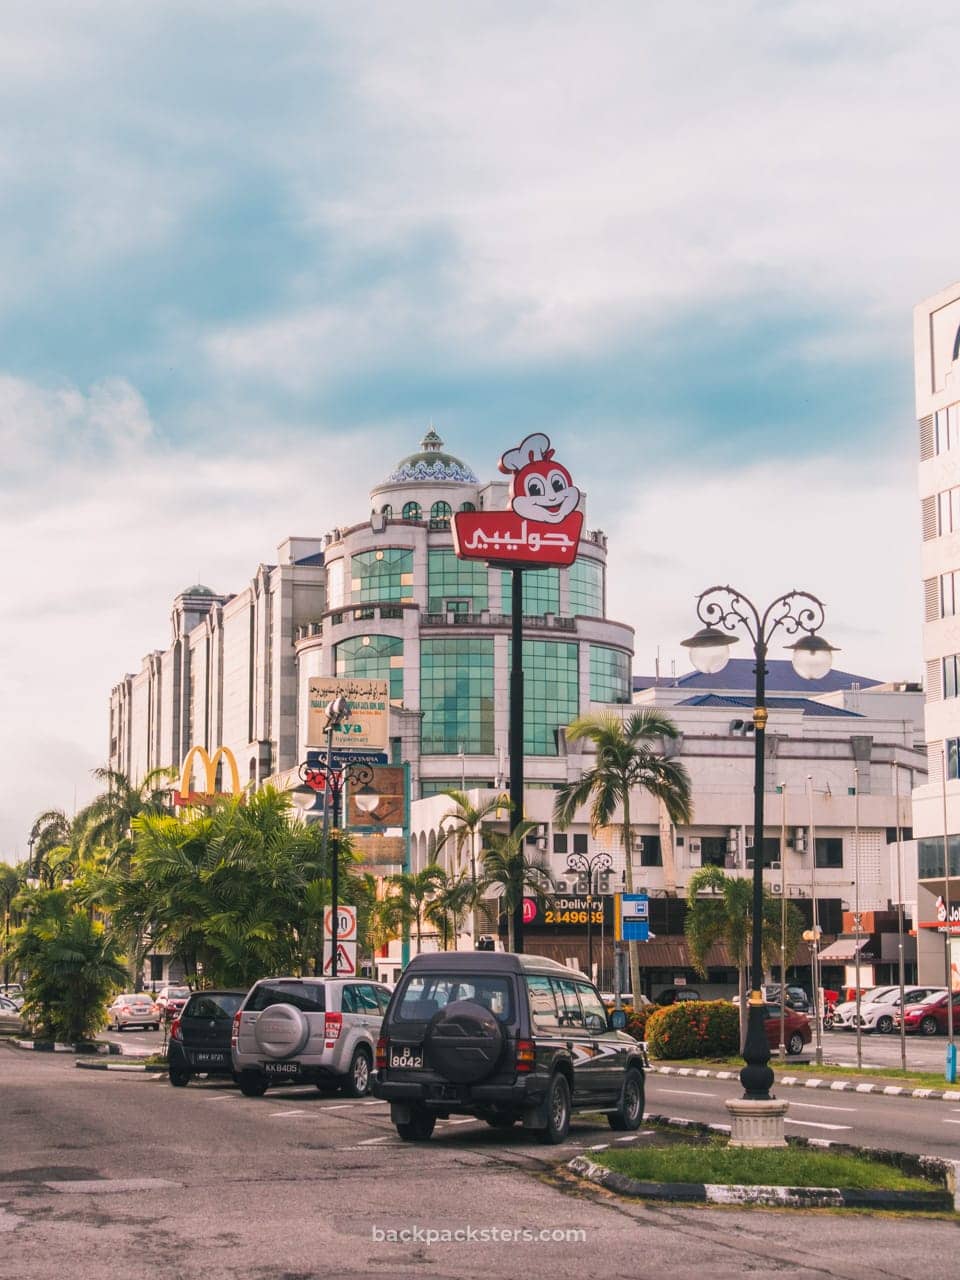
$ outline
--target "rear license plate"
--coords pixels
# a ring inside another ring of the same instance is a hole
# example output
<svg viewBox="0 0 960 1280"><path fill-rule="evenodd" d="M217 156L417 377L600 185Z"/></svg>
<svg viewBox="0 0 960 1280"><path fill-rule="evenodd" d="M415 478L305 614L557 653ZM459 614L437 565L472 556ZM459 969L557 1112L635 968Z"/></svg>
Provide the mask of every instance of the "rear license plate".
<svg viewBox="0 0 960 1280"><path fill-rule="evenodd" d="M271 1062L267 1062L263 1064L263 1069L267 1075L296 1076L299 1072L299 1067L297 1063Z"/></svg>
<svg viewBox="0 0 960 1280"><path fill-rule="evenodd" d="M221 1051L201 1051L194 1052L194 1059L197 1064L223 1065L226 1060L226 1054Z"/></svg>
<svg viewBox="0 0 960 1280"><path fill-rule="evenodd" d="M423 1067L423 1057L422 1052L405 1046L393 1046L390 1053L389 1066L396 1069L419 1069Z"/></svg>

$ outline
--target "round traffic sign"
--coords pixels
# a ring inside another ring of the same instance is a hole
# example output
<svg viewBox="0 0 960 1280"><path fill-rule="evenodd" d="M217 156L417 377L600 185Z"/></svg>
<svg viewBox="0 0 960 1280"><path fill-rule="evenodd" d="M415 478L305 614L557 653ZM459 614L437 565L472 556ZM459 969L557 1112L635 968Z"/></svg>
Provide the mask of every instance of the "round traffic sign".
<svg viewBox="0 0 960 1280"><path fill-rule="evenodd" d="M337 935L339 940L343 941L355 938L357 929L357 917L355 907L348 905L339 905L337 912ZM333 908L329 907L325 913L325 932L328 937L333 937Z"/></svg>

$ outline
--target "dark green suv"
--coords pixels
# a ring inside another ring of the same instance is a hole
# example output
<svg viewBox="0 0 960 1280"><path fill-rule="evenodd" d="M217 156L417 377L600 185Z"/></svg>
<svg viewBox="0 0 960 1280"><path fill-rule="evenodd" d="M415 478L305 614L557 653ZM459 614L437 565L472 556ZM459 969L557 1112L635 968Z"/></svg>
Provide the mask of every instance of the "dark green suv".
<svg viewBox="0 0 960 1280"><path fill-rule="evenodd" d="M641 1044L620 1028L624 1015L608 1015L596 989L582 974L539 956L481 952L443 952L414 957L395 989L381 1028L373 1090L376 1096L391 1102L391 1119L402 1139L416 1141L430 1138L437 1119L463 1113L484 1118L492 1127L509 1128L519 1121L547 1144L565 1140L572 1111L604 1112L614 1130L635 1130L643 1120L645 1055Z"/></svg>

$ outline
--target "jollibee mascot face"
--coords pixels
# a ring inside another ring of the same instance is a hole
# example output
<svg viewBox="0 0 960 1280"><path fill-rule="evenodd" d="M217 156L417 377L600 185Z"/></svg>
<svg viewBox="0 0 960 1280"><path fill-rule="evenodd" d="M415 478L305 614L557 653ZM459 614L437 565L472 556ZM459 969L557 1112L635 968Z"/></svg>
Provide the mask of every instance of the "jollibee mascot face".
<svg viewBox="0 0 960 1280"><path fill-rule="evenodd" d="M545 435L535 434L524 439L520 445L504 454L500 461L500 470L512 475L510 490L512 510L524 519L553 524L561 523L577 506L581 492L572 482L570 474L566 468L553 460L554 451Z"/></svg>

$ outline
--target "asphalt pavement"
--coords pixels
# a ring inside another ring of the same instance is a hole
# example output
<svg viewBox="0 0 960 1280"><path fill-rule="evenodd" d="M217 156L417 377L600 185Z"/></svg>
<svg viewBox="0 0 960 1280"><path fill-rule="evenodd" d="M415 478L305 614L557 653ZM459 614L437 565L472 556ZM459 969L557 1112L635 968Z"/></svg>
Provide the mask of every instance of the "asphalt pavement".
<svg viewBox="0 0 960 1280"><path fill-rule="evenodd" d="M4 1118L0 1162L0 1274L27 1280L64 1276L74 1280L198 1280L422 1276L493 1280L520 1275L582 1280L584 1274L742 1280L743 1275L929 1280L955 1275L956 1225L949 1221L869 1215L678 1207L629 1203L572 1182L564 1167L573 1154L615 1142L644 1142L644 1135L616 1135L604 1124L577 1118L564 1147L546 1149L519 1130L502 1133L464 1116L440 1123L431 1143L412 1145L399 1141L384 1104L301 1087L272 1089L261 1099L246 1099L227 1081L208 1080L174 1090L162 1074L80 1071L68 1057L27 1053L0 1044L0 1089ZM960 1114L937 1102L856 1099L857 1115L827 1111L834 1099L813 1095L810 1109L790 1108L798 1120L847 1126L858 1138L884 1124L884 1146L929 1117L960 1122ZM650 1076L648 1109L696 1117L697 1107L722 1120L722 1088Z"/></svg>

